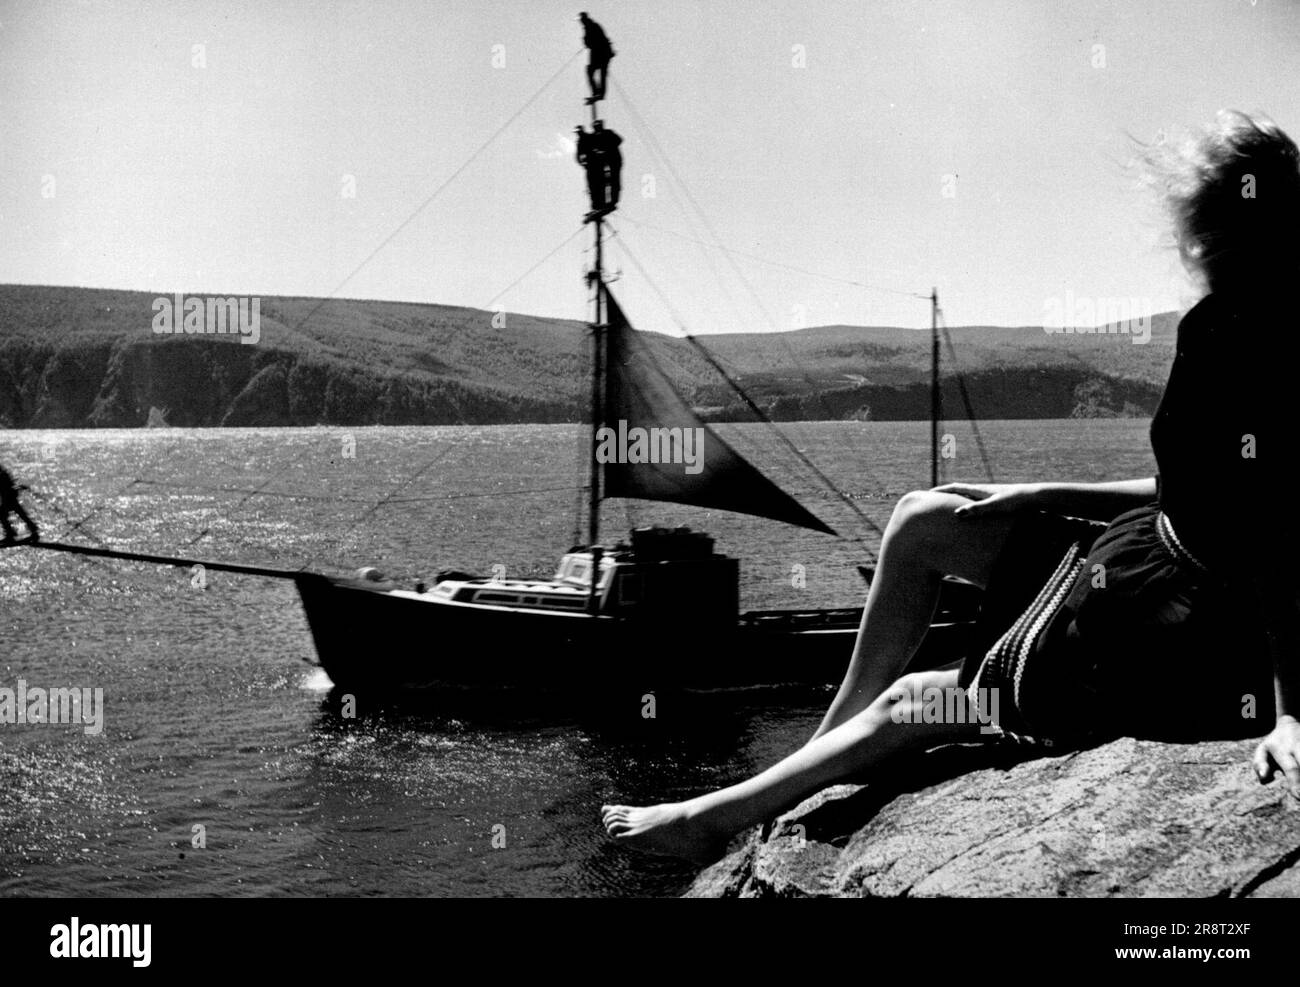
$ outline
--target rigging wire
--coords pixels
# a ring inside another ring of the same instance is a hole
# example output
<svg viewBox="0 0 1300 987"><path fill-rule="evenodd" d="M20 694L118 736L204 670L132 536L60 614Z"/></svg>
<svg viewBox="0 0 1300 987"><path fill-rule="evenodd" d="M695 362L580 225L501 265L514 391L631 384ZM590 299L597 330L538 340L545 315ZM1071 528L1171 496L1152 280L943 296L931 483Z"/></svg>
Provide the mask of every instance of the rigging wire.
<svg viewBox="0 0 1300 987"><path fill-rule="evenodd" d="M937 314L940 327L953 368L952 373L956 380L967 417L970 423L985 474L990 483L994 483L994 476L990 463L990 458L986 449L965 381L965 377L957 367L957 356L942 307L938 307Z"/></svg>
<svg viewBox="0 0 1300 987"><path fill-rule="evenodd" d="M585 510L590 498L590 479L589 482L577 485L574 498L573 513L574 524L571 544L578 545L582 540L582 524ZM579 412L579 425L575 432L575 462L572 475L581 477L587 470L589 452L587 435L581 423L582 416ZM590 370L593 359L592 346L586 346L588 367ZM586 376L590 379L594 370ZM585 338L590 338L589 332Z"/></svg>
<svg viewBox="0 0 1300 987"><path fill-rule="evenodd" d="M66 539L68 535L78 532L86 532L85 524L104 509L110 501L118 499L139 482L139 478L134 478L128 482L111 498L102 499L98 505L82 518L74 523L66 529L60 539Z"/></svg>
<svg viewBox="0 0 1300 987"><path fill-rule="evenodd" d="M756 309L772 330L792 361L804 375L806 383L812 387L813 383L800 363L769 312L751 282L728 252L722 248L722 241L703 209L663 149L654 133L621 86L614 80L613 85L626 106L635 126L645 139L653 155L660 160L695 213L697 219L717 248L721 249L732 269L753 300ZM706 255L716 281L722 282L708 255Z"/></svg>
<svg viewBox="0 0 1300 987"><path fill-rule="evenodd" d="M726 431L724 438L741 448L748 450L748 455L761 459L771 455L771 449L767 448L750 433L737 427L737 423L729 423L713 421L708 423L717 431ZM725 385L734 393L739 385L728 380L726 374L737 380L743 375L739 368L734 367L728 359L720 354L711 352L713 359L723 367ZM660 294L678 327L684 326L685 320ZM606 226L610 233L609 242L618 241L620 233L607 219ZM705 256L716 281L723 284L709 254L705 252ZM736 313L740 311L728 292L723 291ZM765 415L760 412L753 420L758 424L764 424ZM704 246L703 241L694 241Z"/></svg>
<svg viewBox="0 0 1300 987"><path fill-rule="evenodd" d="M431 193L424 199L414 211L395 228L326 296L318 301L308 313L292 327L292 331L298 330L308 321L350 281L408 226L486 150L510 126L556 81L582 53L584 49L580 48L504 122L448 177Z"/></svg>
<svg viewBox="0 0 1300 987"><path fill-rule="evenodd" d="M430 205L490 146L548 89L554 84L582 53L584 49L579 48L508 118L464 160L460 166L437 187L346 276L324 297L317 300L308 313L291 327L290 332L299 330L318 313L323 306L327 303ZM70 526L63 537L76 532L85 532L85 524L101 510L108 501L104 501L87 515ZM125 485L114 498L119 497L142 480L137 476ZM211 529L205 528L188 543L191 545L205 537ZM268 484L290 467L287 466L267 479Z"/></svg>
<svg viewBox="0 0 1300 987"><path fill-rule="evenodd" d="M614 79L613 86L626 106L634 125L645 141L652 155L658 158L689 205L694 211L694 221L699 223L715 245L721 246L721 239L699 203L662 147L655 134L618 81ZM731 256L724 252L724 256L750 296L759 314L774 331L778 328L754 288ZM811 390L816 391L805 370L793 353L787 340L778 334L778 342L785 350L792 363L799 368ZM734 304L728 291L713 262L712 255L706 251L704 256L716 283L722 286L729 303ZM690 213L684 210L689 218Z"/></svg>
<svg viewBox="0 0 1300 987"><path fill-rule="evenodd" d="M585 222L558 245L490 299L482 308L488 309L520 283L530 276L581 234L586 227ZM574 488L576 500L574 516L575 521L573 543L577 545L581 536L583 494L587 487L580 485ZM585 444L582 440L581 430L579 430L579 440L577 444L578 470L580 472L585 455Z"/></svg>
<svg viewBox="0 0 1300 987"><path fill-rule="evenodd" d="M712 244L676 231L637 220L625 215L622 219L637 227L663 233L698 245L704 248L732 254L762 264L806 275L828 281L895 295L929 301L930 294L881 286L825 274L740 251L717 244ZM720 354L714 355L725 366L727 362ZM740 371L729 368L728 372L740 377ZM846 497L850 495L837 489L833 492ZM798 361L786 346L787 351L798 366ZM717 273L710 261L710 267L717 279ZM742 432L733 432L738 436L744 436ZM807 373L801 369L807 379Z"/></svg>
<svg viewBox="0 0 1300 987"><path fill-rule="evenodd" d="M133 482L138 485L227 494L246 494L269 498L278 498L309 501L325 501L341 503L370 503L372 499L306 494L298 494L290 492L267 490L260 487L255 488L208 485L198 485L173 481L142 478Z"/></svg>
<svg viewBox="0 0 1300 987"><path fill-rule="evenodd" d="M85 556L83 561L101 570L111 570L110 584L125 583L132 589L144 589L148 588L137 575L105 560L91 556ZM71 516L61 508L54 497L28 486L27 491L43 504L47 506L67 520L72 520ZM101 549L111 550L106 541L87 529L82 529L83 535L91 542ZM55 541L63 541L62 535L55 539Z"/></svg>
<svg viewBox="0 0 1300 987"><path fill-rule="evenodd" d="M517 278L491 298L482 308L489 309L500 299L544 264L575 239L585 228L585 223Z"/></svg>
<svg viewBox="0 0 1300 987"><path fill-rule="evenodd" d="M770 449L766 448L750 434L737 428L727 428L727 438L738 446L748 449L750 455L760 458L770 455ZM743 374L739 369L731 365L729 360L720 354L712 353L713 359L723 367L725 374L738 380ZM686 321L661 293L660 297L678 326L683 327ZM609 242L619 241L620 233L607 219L606 226L610 233ZM715 422L708 423L720 432L723 425L736 423ZM766 416L761 414L753 420L762 425ZM734 393L738 385L725 380L727 385ZM716 268L709 264L714 273L715 280L719 280ZM728 302L739 312L728 293Z"/></svg>
<svg viewBox="0 0 1300 987"><path fill-rule="evenodd" d="M258 488L248 488L194 484L171 481L142 479L137 483L144 485L217 493L241 493L253 496L334 503L373 504L375 498L350 497L313 494L301 494L283 491L269 491ZM481 497L526 495L586 488L570 484L544 487L524 488L500 491L453 492L413 497L389 497L386 504L419 503Z"/></svg>
<svg viewBox="0 0 1300 987"><path fill-rule="evenodd" d="M629 216L622 216L623 220L637 227L663 233L680 239L769 266L782 269L828 281L899 296L927 300L931 299L929 294L906 290L886 287L826 274L789 264L776 261L743 251L717 244L712 244L676 231L634 219Z"/></svg>
<svg viewBox="0 0 1300 987"><path fill-rule="evenodd" d="M460 447L463 443L453 442L427 461L412 475L400 483L387 495L375 503L360 515L338 535L336 542L341 547L343 540L362 523L383 507L392 501L397 492L409 486L435 464ZM298 571L306 571L321 553L316 552Z"/></svg>
<svg viewBox="0 0 1300 987"><path fill-rule="evenodd" d="M841 501L849 507L870 530L879 535L883 535L883 529L868 516L831 481L762 411L713 356L687 329L662 291L624 241L622 249L644 279L669 311L685 338L700 355L732 388L756 417L767 425L781 440L786 447L829 489L835 493ZM861 537L847 539L861 541Z"/></svg>
<svg viewBox="0 0 1300 987"><path fill-rule="evenodd" d="M646 140L653 154L657 156L695 211L702 225L717 247L721 249L733 270L753 299L756 306L773 330L778 329L749 278L744 273L730 252L722 247L721 239L697 200L659 143L657 138L623 88L614 79L613 86L628 110L634 124ZM811 392L822 406L827 418L831 418L824 396L817 390L816 385L793 351L783 334L776 332L776 338L786 351L791 362L800 370ZM800 452L801 459L830 490L847 503L851 503L835 485ZM882 530L855 506L855 511L877 534ZM709 353L707 358L735 389L736 385L718 366ZM708 352L698 342L692 342L703 354ZM855 454L860 450L852 449Z"/></svg>
<svg viewBox="0 0 1300 987"><path fill-rule="evenodd" d="M622 87L613 82L616 89L654 153L660 159L696 213L702 226L714 240L713 247L722 252L770 325L777 328L754 287L733 258L740 257L819 278L898 295L922 298L930 296L831 276L774 261L723 246L716 230ZM624 242L623 249L664 304L692 347L732 388L760 421L765 422L795 456L875 533L882 534L882 529L843 492L762 412L732 378L721 362L686 329L685 323ZM325 298L319 299L309 312L294 325L294 331L303 326L410 224L561 76L582 52L580 48L398 226L391 231ZM453 445L424 464L419 470L356 519L341 538L387 504L450 499L459 496L512 496L537 492L586 488L558 487L420 498L399 498L394 495L411 484L453 449ZM358 498L328 498L289 494L265 489L284 469L269 477L259 488L239 490L225 487L224 492L244 492L242 504L256 496L287 497L365 502ZM489 301L488 308L582 233L581 227ZM963 377L956 375L986 471L991 476L987 454L972 411ZM98 540L83 526L103 507L103 503L70 527L69 532L82 530L94 540ZM664 232L709 248L704 241L629 219L635 225ZM780 341L793 362L800 367L810 387L815 385L783 337ZM119 492L118 497L137 484L151 485L159 483L137 476ZM955 365L955 352L945 324L943 332ZM211 532L206 527L189 542L191 546ZM824 406L825 396L818 395Z"/></svg>
<svg viewBox="0 0 1300 987"><path fill-rule="evenodd" d="M27 491L58 514L68 521L73 521L72 516L61 507L52 495L45 494L34 488L27 486ZM108 548L107 543L88 529L83 529L83 534L90 540L102 548ZM67 529L68 532L75 530L75 525Z"/></svg>
<svg viewBox="0 0 1300 987"><path fill-rule="evenodd" d="M254 497L258 494L282 473L286 470L288 465L270 476L257 488L249 492L235 505L234 512L236 513ZM205 538L211 533L211 525L207 525L186 543L186 547L192 547Z"/></svg>

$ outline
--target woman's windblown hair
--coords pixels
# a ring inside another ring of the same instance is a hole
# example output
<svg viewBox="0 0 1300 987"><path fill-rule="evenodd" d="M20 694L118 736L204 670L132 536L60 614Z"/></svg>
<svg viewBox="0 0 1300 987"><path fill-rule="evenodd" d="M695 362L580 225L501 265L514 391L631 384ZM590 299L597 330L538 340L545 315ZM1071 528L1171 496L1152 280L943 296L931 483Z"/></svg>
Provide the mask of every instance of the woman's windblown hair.
<svg viewBox="0 0 1300 987"><path fill-rule="evenodd" d="M1142 156L1145 172L1172 217L1174 237L1185 266L1210 290L1246 288L1279 278L1293 279L1300 274L1300 153L1291 138L1265 116L1220 110L1214 123L1178 142L1159 141L1144 148Z"/></svg>

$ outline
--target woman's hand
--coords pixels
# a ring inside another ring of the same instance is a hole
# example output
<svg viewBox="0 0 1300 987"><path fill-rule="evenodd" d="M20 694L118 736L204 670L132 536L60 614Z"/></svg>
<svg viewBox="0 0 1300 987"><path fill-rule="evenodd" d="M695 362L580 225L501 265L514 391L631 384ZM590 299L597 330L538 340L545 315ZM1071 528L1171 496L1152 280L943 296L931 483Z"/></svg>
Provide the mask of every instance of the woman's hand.
<svg viewBox="0 0 1300 987"><path fill-rule="evenodd" d="M1280 774L1285 776L1295 797L1300 798L1300 724L1293 715L1278 716L1277 724L1273 730L1257 747L1253 760L1254 769L1261 783L1266 784Z"/></svg>
<svg viewBox="0 0 1300 987"><path fill-rule="evenodd" d="M950 483L935 488L935 492L950 493L968 498L973 502L955 509L955 516L964 517L1013 513L1028 510L1041 509L1042 503L1043 484L982 484Z"/></svg>

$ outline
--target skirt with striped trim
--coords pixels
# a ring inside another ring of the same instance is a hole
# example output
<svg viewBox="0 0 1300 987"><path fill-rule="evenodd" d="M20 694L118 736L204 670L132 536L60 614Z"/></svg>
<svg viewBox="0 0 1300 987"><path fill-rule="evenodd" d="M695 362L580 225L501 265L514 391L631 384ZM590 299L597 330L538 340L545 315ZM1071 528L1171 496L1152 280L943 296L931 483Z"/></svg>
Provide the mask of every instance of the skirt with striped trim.
<svg viewBox="0 0 1300 987"><path fill-rule="evenodd" d="M1174 741L1252 737L1268 732L1273 722L1272 670L1265 638L1251 606L1189 554L1155 503L1124 514L1109 524L1037 513L1018 519L994 565L970 653L962 666L961 681L981 710L994 711L996 731L1006 741L1056 747L1080 746L1124 735Z"/></svg>

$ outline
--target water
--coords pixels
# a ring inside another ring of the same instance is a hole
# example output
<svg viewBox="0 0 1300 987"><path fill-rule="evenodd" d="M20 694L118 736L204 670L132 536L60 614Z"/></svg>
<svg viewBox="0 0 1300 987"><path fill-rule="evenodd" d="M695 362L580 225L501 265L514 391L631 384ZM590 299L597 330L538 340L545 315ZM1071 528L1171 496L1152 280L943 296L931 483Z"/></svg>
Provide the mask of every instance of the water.
<svg viewBox="0 0 1300 987"><path fill-rule="evenodd" d="M0 551L0 686L103 688L105 713L99 736L70 725L0 724L0 895L664 895L681 893L694 870L633 854L604 841L595 813L603 800L659 801L730 783L771 762L807 737L829 697L825 690L757 691L693 697L644 718L637 700L609 710L529 703L342 716L326 699L328 680L308 664L313 645L291 584L208 572L203 590L190 572L17 549ZM36 491L26 498L48 537L331 572L372 564L406 580L450 567L515 574L548 572L574 538L580 430L566 426L428 428L0 432L0 459ZM654 521L703 527L743 563L742 603L749 607L849 605L860 602L861 582L854 569L879 543L865 523L817 490L771 433L758 426L727 427L729 437L839 531L862 539L841 541L739 516L663 505L608 506L607 531ZM1101 479L1152 474L1144 421L989 422L982 425L998 479ZM906 423L829 423L785 425L790 436L881 526L898 494L926 483L927 425ZM955 478L981 478L969 431L956 424ZM807 589L791 588L793 566L806 569ZM431 648L478 647L475 642L437 641Z"/></svg>

